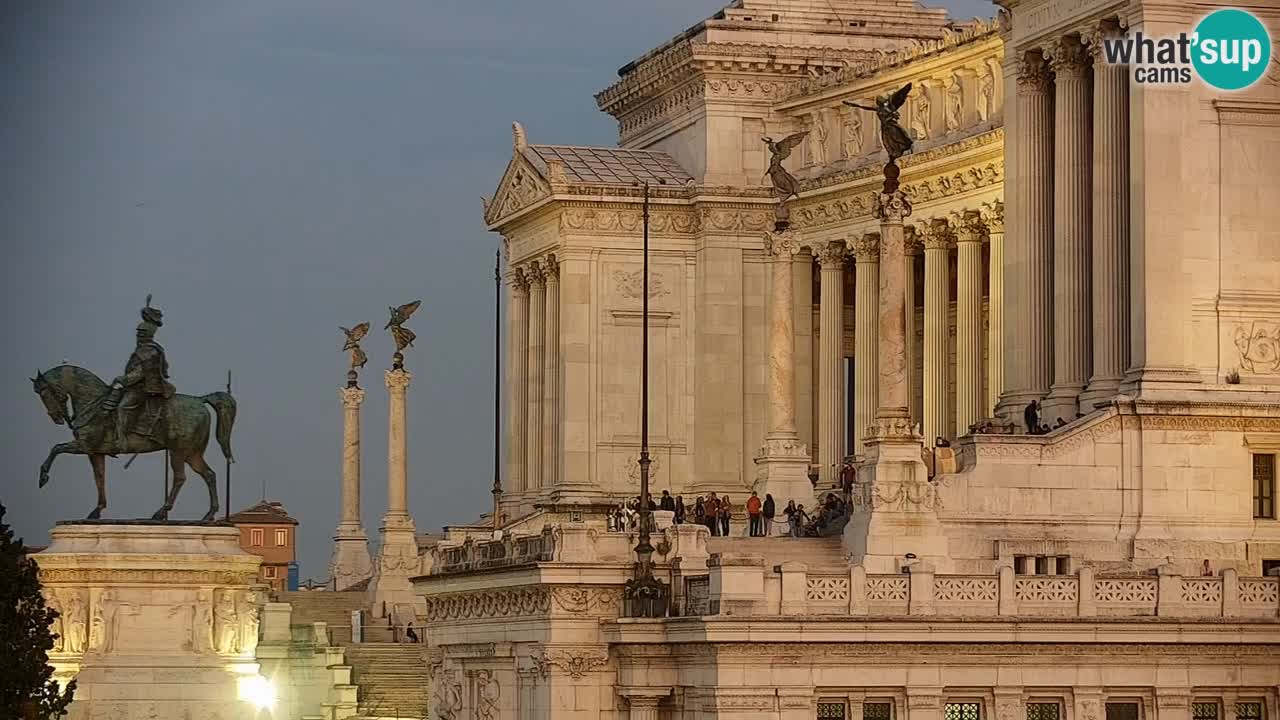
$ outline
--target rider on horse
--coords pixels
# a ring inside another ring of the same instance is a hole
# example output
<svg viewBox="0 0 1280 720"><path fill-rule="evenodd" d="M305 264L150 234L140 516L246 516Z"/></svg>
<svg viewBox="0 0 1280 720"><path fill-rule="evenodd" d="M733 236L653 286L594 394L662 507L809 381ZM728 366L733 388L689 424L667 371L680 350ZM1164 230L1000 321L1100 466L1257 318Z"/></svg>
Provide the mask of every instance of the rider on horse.
<svg viewBox="0 0 1280 720"><path fill-rule="evenodd" d="M150 295L141 313L142 321L136 328L137 345L127 361L124 375L113 380L106 405L108 410L116 409L116 446L122 450L126 447L126 438L131 431L144 436L151 436L166 401L176 391L168 381L168 365L164 349L154 338L157 329L162 326L162 310L150 306Z"/></svg>

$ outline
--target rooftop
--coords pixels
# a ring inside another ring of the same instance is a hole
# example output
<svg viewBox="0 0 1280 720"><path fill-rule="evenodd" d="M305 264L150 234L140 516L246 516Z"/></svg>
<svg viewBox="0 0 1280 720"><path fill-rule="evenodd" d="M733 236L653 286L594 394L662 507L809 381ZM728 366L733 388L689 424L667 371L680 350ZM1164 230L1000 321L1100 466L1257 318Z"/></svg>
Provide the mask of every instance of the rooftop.
<svg viewBox="0 0 1280 720"><path fill-rule="evenodd" d="M650 183L683 184L693 179L671 156L663 152L606 147L543 145L530 144L526 156L545 178L556 180L550 166L557 162L563 165L566 181L577 182L619 184Z"/></svg>
<svg viewBox="0 0 1280 720"><path fill-rule="evenodd" d="M264 500L254 505L229 516L229 521L235 524L263 523L270 524L285 524L298 525L298 521L290 516L282 503L275 501L268 501Z"/></svg>

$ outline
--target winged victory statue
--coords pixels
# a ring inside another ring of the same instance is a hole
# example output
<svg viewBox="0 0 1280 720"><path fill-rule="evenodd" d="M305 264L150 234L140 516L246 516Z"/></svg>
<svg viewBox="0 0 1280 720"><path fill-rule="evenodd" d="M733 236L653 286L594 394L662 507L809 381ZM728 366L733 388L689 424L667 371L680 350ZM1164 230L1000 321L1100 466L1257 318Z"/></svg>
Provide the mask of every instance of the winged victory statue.
<svg viewBox="0 0 1280 720"><path fill-rule="evenodd" d="M364 367L368 360L367 354L362 350L360 343L367 334L370 328L370 323L365 321L349 329L340 325L340 329L345 335L346 339L342 347L343 352L350 352L350 366L348 376L354 382L357 369Z"/></svg>
<svg viewBox="0 0 1280 720"><path fill-rule="evenodd" d="M844 105L874 112L879 119L882 142L889 156L889 163L895 163L898 158L912 151L913 140L900 123L900 108L904 105L913 85L908 83L891 95L883 95L876 98L874 106L861 105L855 102L844 101Z"/></svg>
<svg viewBox="0 0 1280 720"><path fill-rule="evenodd" d="M784 168L782 163L803 140L808 134L808 130L789 135L778 141L768 136L762 138L770 154L770 161L766 174L770 179L779 201L776 218L779 223L785 223L790 213L785 207L786 201L798 195L799 184L796 178Z"/></svg>
<svg viewBox="0 0 1280 720"><path fill-rule="evenodd" d="M403 360L403 350L407 347L412 347L416 336L414 332L402 326L407 321L421 305L421 299L396 307L389 307L390 318L383 330L390 330L396 345L395 359L397 364Z"/></svg>

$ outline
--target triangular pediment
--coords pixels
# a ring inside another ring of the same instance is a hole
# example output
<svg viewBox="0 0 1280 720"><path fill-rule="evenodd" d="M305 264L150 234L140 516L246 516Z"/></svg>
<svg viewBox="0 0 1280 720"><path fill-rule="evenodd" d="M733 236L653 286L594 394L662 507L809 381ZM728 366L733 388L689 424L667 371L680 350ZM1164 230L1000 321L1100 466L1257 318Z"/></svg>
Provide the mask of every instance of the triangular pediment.
<svg viewBox="0 0 1280 720"><path fill-rule="evenodd" d="M487 203L485 210L485 220L488 225L492 225L529 207L551 195L551 187L546 177L520 150L516 150L499 184L493 200Z"/></svg>

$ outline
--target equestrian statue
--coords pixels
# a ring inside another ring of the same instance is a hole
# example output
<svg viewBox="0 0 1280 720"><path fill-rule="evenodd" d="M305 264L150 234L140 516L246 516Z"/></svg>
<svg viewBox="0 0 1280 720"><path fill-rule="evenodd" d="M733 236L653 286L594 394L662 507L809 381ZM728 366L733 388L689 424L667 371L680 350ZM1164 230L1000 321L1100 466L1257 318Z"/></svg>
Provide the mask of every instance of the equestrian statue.
<svg viewBox="0 0 1280 720"><path fill-rule="evenodd" d="M98 492L97 504L87 519L99 519L106 506L105 483L106 457L167 451L174 479L162 507L153 514L153 520L166 520L186 479L184 467L188 466L206 481L211 505L201 521L212 522L219 508L216 475L203 458L212 425L206 404L216 412L216 439L227 462L232 462L231 437L237 406L230 392L215 392L200 397L178 394L168 380L169 368L163 347L155 339L156 332L164 324L161 309L152 307L149 294L136 332L136 345L126 364L124 374L107 383L88 370L67 363L36 374L32 383L54 424L70 426L74 440L54 445L40 469L39 487L48 483L53 460L60 454L88 455Z"/></svg>

